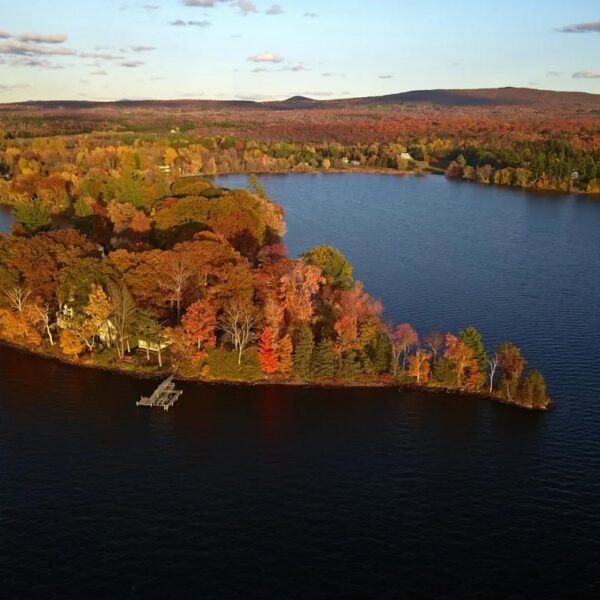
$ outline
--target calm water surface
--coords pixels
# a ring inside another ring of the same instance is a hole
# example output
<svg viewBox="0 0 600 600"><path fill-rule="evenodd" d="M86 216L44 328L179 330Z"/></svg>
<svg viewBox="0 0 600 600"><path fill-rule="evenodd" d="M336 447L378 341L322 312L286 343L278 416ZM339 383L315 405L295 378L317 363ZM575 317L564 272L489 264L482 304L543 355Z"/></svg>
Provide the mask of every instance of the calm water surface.
<svg viewBox="0 0 600 600"><path fill-rule="evenodd" d="M355 265L355 273L385 304L389 318L411 321L421 331L477 325L490 346L507 338L521 344L532 365L544 371L558 409L542 415L484 402L381 391L329 391L184 385L183 399L168 413L135 408L135 398L151 389L154 383L74 368L0 348L0 575L5 597L216 597L535 597L597 597L600 575L600 371L598 367L600 284L600 203L570 196L530 195L516 191L452 183L438 177L412 178L352 174L320 176L273 176L260 179L270 194L287 208L289 250L293 255L321 242L338 246ZM219 178L223 185L245 184L244 177Z"/></svg>

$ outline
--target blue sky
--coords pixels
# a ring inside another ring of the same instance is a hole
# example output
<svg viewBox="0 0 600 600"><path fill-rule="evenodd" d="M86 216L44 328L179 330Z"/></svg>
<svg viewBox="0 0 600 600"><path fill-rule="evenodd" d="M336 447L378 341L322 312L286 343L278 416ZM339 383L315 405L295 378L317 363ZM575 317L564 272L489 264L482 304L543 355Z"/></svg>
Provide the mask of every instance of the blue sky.
<svg viewBox="0 0 600 600"><path fill-rule="evenodd" d="M153 0L1 0L0 18L0 102L34 99L75 99L98 100L157 98L280 99L298 94L321 98L376 95L414 89L519 86L600 93L600 5L597 0L493 0L461 0L455 3L444 0Z"/></svg>

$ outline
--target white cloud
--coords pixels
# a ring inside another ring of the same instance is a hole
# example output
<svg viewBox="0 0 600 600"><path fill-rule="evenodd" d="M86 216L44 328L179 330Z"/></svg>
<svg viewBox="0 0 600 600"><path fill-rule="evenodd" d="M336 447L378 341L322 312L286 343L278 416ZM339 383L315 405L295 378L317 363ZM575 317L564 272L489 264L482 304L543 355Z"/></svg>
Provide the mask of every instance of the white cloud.
<svg viewBox="0 0 600 600"><path fill-rule="evenodd" d="M593 71L586 70L582 71L578 71L574 73L573 72L572 78L585 79L591 79L600 78L600 71Z"/></svg>
<svg viewBox="0 0 600 600"><path fill-rule="evenodd" d="M107 71L105 70L97 70L89 73L91 74L89 75L98 76L103 76L107 75Z"/></svg>
<svg viewBox="0 0 600 600"><path fill-rule="evenodd" d="M273 4L266 12L267 15L280 15L284 12L282 7L278 4Z"/></svg>
<svg viewBox="0 0 600 600"><path fill-rule="evenodd" d="M251 56L246 59L251 62L258 62L279 63L284 60L283 57L273 52L264 52Z"/></svg>
<svg viewBox="0 0 600 600"><path fill-rule="evenodd" d="M131 49L135 52L146 52L156 50L156 47L152 46L147 46L139 45L137 46L130 46Z"/></svg>

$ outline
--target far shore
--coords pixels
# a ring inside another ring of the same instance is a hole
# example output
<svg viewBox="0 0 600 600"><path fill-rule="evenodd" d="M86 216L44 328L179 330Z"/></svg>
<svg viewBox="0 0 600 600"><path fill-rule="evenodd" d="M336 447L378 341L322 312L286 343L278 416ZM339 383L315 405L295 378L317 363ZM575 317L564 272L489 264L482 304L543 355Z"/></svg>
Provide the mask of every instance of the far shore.
<svg viewBox="0 0 600 600"><path fill-rule="evenodd" d="M549 405L545 407L532 407L482 391L474 391L463 389L438 386L426 386L414 383L382 382L344 382L336 380L317 383L300 379L286 380L268 378L250 381L189 377L177 373L176 369L160 368L154 369L150 372L140 370L124 368L119 365L100 365L91 361L78 361L72 360L65 356L43 351L34 351L26 347L0 339L0 345L26 354L50 360L54 360L67 365L94 370L110 372L138 379L151 380L159 380L173 374L177 380L204 385L220 385L249 387L258 386L271 386L322 389L396 389L400 392L417 392L431 395L446 396L452 395L490 401L531 411L544 412L554 407L554 401L550 401Z"/></svg>
<svg viewBox="0 0 600 600"><path fill-rule="evenodd" d="M358 166L345 169L339 169L331 168L327 170L320 169L308 170L268 171L225 171L210 175L200 173L192 176L204 177L210 179L226 176L246 175L247 176L252 174L281 176L290 175L316 175L339 174L369 174L399 176L415 176L424 177L430 175L445 176L445 170L429 166L419 170L399 170L391 168ZM600 200L600 194L583 190L563 191L565 190L529 188L465 180L461 178L449 178L450 181L461 183L479 185L504 189L534 193L566 195L579 195Z"/></svg>

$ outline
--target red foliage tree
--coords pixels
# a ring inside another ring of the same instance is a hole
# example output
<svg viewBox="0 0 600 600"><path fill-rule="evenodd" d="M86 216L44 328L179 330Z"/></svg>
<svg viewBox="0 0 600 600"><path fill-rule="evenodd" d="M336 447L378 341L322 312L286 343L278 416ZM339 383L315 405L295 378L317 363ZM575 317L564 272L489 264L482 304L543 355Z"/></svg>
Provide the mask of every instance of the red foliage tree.
<svg viewBox="0 0 600 600"><path fill-rule="evenodd" d="M190 305L182 319L182 324L185 332L189 340L196 345L198 351L207 349L214 347L216 340L215 335L215 331L217 324L217 318L214 308L205 300L199 300Z"/></svg>
<svg viewBox="0 0 600 600"><path fill-rule="evenodd" d="M270 327L265 327L259 340L258 349L260 365L263 372L267 374L271 374L278 370L278 361L276 341L272 331Z"/></svg>

